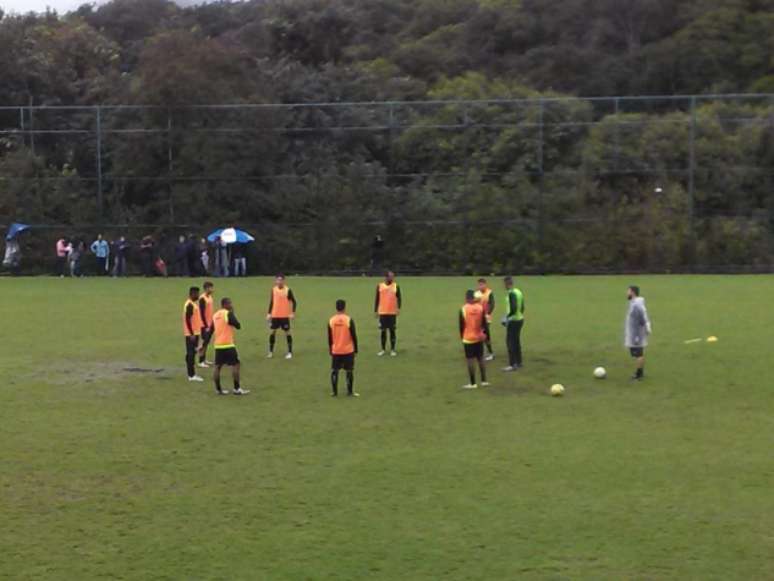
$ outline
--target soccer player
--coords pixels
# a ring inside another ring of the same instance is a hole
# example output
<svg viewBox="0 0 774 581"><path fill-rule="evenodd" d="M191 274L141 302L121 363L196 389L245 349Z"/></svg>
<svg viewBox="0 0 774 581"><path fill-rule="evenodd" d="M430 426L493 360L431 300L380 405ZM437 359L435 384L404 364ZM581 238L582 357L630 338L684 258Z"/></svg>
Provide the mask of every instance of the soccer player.
<svg viewBox="0 0 774 581"><path fill-rule="evenodd" d="M478 278L478 289L476 292L476 299L480 301L484 309L487 322L487 334L485 343L488 354L485 358L486 361L492 361L495 357L492 346L491 335L491 328L492 318L495 306L495 299L492 290L488 287L486 279Z"/></svg>
<svg viewBox="0 0 774 581"><path fill-rule="evenodd" d="M627 297L629 302L625 325L625 345L636 362L636 368L635 373L631 379L637 381L644 379L645 348L648 344L648 337L651 333L652 327L645 304L644 298L640 296L640 290L638 286L628 286Z"/></svg>
<svg viewBox="0 0 774 581"><path fill-rule="evenodd" d="M272 358L276 340L276 334L278 329L282 329L286 336L287 348L286 359L292 359L292 335L290 329L290 321L294 319L297 306L297 302L292 290L285 283L285 276L279 273L275 278L275 284L272 288L268 310L267 319L270 323L271 333L269 339L269 350L267 357Z"/></svg>
<svg viewBox="0 0 774 581"><path fill-rule="evenodd" d="M347 395L351 397L359 397L358 393L354 391L354 368L355 356L359 350L354 320L346 314L346 302L340 298L336 303L336 313L329 321L327 332L329 349L332 359L331 377L332 397L337 397L338 391L339 370L344 369L346 373Z"/></svg>
<svg viewBox="0 0 774 581"><path fill-rule="evenodd" d="M379 320L379 325L381 332L381 349L377 355L384 356L386 348L387 334L389 331L391 350L390 355L393 357L397 356L396 345L397 340L396 335L396 328L397 318L400 313L402 302L401 290L399 286L395 281L395 276L392 271L388 271L385 275L385 280L377 286L376 291L374 310L376 316Z"/></svg>
<svg viewBox="0 0 774 581"><path fill-rule="evenodd" d="M474 290L468 290L465 297L466 301L459 312L459 329L464 348L470 382L462 389L477 389L475 369L477 363L480 371L481 381L481 386L485 387L491 385L487 382L484 358L484 345L488 332L488 327L485 310L481 303L476 301Z"/></svg>
<svg viewBox="0 0 774 581"><path fill-rule="evenodd" d="M186 363L188 380L192 382L200 382L205 381L196 374L194 365L202 327L202 323L200 309L198 304L200 289L195 287L190 287L188 299L185 301L183 311L183 330L185 338L186 350Z"/></svg>
<svg viewBox="0 0 774 581"><path fill-rule="evenodd" d="M231 299L224 297L221 301L221 308L213 316L215 360L215 366L213 377L217 393L221 395L228 395L228 390L223 390L221 386L221 369L224 365L232 367L232 373L234 390L233 395L246 395L251 392L240 387L240 362L235 343L235 329L242 329L236 317Z"/></svg>
<svg viewBox="0 0 774 581"><path fill-rule="evenodd" d="M509 365L502 370L506 372L510 372L515 371L522 367L522 357L521 334L524 323L524 296L521 290L514 287L513 279L510 275L504 278L504 285L507 293L506 298L506 315L503 320L503 324L506 328L506 340L509 357Z"/></svg>
<svg viewBox="0 0 774 581"><path fill-rule="evenodd" d="M204 292L200 297L198 302L202 322L201 339L201 344L199 350L199 361L198 366L201 368L209 368L212 364L206 360L207 349L211 339L213 331L213 326L214 298L214 284L207 280L203 285Z"/></svg>

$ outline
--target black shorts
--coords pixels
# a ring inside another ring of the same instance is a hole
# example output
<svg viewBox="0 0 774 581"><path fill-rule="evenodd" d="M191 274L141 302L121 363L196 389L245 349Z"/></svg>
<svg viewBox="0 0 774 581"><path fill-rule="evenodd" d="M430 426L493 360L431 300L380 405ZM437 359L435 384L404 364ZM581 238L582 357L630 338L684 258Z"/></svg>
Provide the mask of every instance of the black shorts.
<svg viewBox="0 0 774 581"><path fill-rule="evenodd" d="M397 315L379 315L379 323L380 329L395 329L397 321Z"/></svg>
<svg viewBox="0 0 774 581"><path fill-rule="evenodd" d="M465 355L467 359L475 359L482 358L484 354L483 342L478 342L476 343L464 343L464 347Z"/></svg>
<svg viewBox="0 0 774 581"><path fill-rule="evenodd" d="M274 330L280 329L286 332L290 330L290 318L271 318L271 329Z"/></svg>
<svg viewBox="0 0 774 581"><path fill-rule="evenodd" d="M240 363L237 350L234 346L229 348L215 349L215 366L233 366Z"/></svg>
<svg viewBox="0 0 774 581"><path fill-rule="evenodd" d="M630 349L630 353L632 357L637 358L642 357L644 354L644 348L642 347L633 347L631 348Z"/></svg>
<svg viewBox="0 0 774 581"><path fill-rule="evenodd" d="M353 353L349 354L343 355L332 355L332 370L338 370L343 369L349 371L354 370L355 354Z"/></svg>

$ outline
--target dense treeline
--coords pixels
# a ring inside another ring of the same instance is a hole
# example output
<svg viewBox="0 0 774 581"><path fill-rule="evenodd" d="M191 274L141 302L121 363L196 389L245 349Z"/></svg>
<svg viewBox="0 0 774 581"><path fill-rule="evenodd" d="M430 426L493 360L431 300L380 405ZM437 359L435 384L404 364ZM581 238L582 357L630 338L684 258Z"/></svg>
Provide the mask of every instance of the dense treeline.
<svg viewBox="0 0 774 581"><path fill-rule="evenodd" d="M162 0L119 0L97 7L86 5L68 15L4 15L0 21L0 106L155 105L149 110L106 110L100 120L104 203L100 207L95 192L96 167L95 116L90 110L0 111L0 129L57 129L84 133L2 133L0 143L0 214L39 224L187 224L201 227L237 222L257 228L266 268L309 269L357 268L367 262L368 240L377 230L388 236L387 255L400 267L424 270L555 270L685 268L696 265L770 264L774 203L774 103L773 99L624 101L552 100L564 96L774 93L774 0L282 0L208 4L186 9ZM500 103L195 110L186 105L449 100L525 99L517 104Z"/></svg>

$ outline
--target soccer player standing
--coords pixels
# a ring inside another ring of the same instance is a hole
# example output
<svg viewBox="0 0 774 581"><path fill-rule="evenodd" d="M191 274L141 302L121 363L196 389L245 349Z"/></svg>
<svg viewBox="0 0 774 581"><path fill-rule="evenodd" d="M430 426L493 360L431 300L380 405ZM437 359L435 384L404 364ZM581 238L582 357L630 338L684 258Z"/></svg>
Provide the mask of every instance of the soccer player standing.
<svg viewBox="0 0 774 581"><path fill-rule="evenodd" d="M186 352L186 363L188 380L194 382L202 382L204 379L196 375L194 366L202 327L202 323L201 314L198 302L200 289L195 287L190 287L188 299L185 301L183 309L183 330L185 338Z"/></svg>
<svg viewBox="0 0 774 581"><path fill-rule="evenodd" d="M213 315L213 329L215 356L215 366L213 377L217 393L221 395L228 395L228 391L222 389L220 378L223 365L232 367L234 395L244 395L249 394L249 390L242 389L240 385L240 370L241 366L235 343L235 330L241 329L241 325L235 316L232 300L224 297L221 302L221 309Z"/></svg>
<svg viewBox="0 0 774 581"><path fill-rule="evenodd" d="M487 381L484 359L484 345L488 332L488 327L485 310L482 304L476 301L474 290L468 290L465 297L466 301L459 312L459 332L463 343L469 378L469 383L463 386L463 389L477 389L475 368L477 363L480 371L481 381L481 386L485 387L489 385Z"/></svg>
<svg viewBox="0 0 774 581"><path fill-rule="evenodd" d="M275 277L275 284L272 288L268 310L267 319L270 324L271 331L269 339L269 350L267 357L272 359L276 340L276 334L278 329L282 329L286 336L287 348L286 359L291 359L293 346L292 341L292 336L290 328L290 321L294 319L297 306L297 301L292 290L285 283L285 277L282 273Z"/></svg>
<svg viewBox="0 0 774 581"><path fill-rule="evenodd" d="M638 286L631 285L627 289L628 307L625 324L625 336L624 345L629 349L631 356L636 360L636 368L635 373L631 379L636 381L644 379L645 348L648 344L648 337L651 333L652 329L644 298L640 296L640 290Z"/></svg>
<svg viewBox="0 0 774 581"><path fill-rule="evenodd" d="M396 346L397 340L396 334L397 318L400 313L402 302L401 290L399 286L395 281L395 276L392 271L388 271L385 275L385 280L377 286L376 291L374 310L376 316L379 320L379 325L381 332L381 349L377 355L381 357L385 354L387 338L387 333L389 332L391 350L390 355L394 357L397 356Z"/></svg>
<svg viewBox="0 0 774 581"><path fill-rule="evenodd" d="M524 324L524 296L521 290L515 287L512 276L508 276L504 278L504 284L506 291L506 315L503 320L506 330L506 340L509 357L509 365L502 370L508 372L515 371L522 367L522 357L521 334Z"/></svg>
<svg viewBox="0 0 774 581"><path fill-rule="evenodd" d="M337 397L338 391L339 370L344 369L346 373L347 395L353 397L360 397L354 390L354 363L358 348L357 337L354 320L346 314L346 302L340 298L336 303L336 313L329 321L327 332L329 349L332 358L331 377L332 396Z"/></svg>
<svg viewBox="0 0 774 581"><path fill-rule="evenodd" d="M201 339L201 344L199 350L199 367L204 368L210 367L211 363L206 360L207 349L211 339L213 331L214 295L214 284L207 280L203 285L204 292L199 299L199 308L202 322Z"/></svg>
<svg viewBox="0 0 774 581"><path fill-rule="evenodd" d="M488 354L485 359L487 361L492 361L495 357L492 346L491 335L491 328L492 318L495 306L495 299L491 288L489 288L486 279L478 278L478 289L476 292L476 297L482 304L487 322L486 337L485 345L487 349Z"/></svg>

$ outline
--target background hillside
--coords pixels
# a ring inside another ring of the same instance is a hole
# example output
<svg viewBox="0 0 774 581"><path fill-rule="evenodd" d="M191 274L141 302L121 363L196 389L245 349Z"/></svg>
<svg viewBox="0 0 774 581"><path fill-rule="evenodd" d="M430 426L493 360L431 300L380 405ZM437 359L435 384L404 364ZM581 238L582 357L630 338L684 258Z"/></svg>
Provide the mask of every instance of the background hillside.
<svg viewBox="0 0 774 581"><path fill-rule="evenodd" d="M6 15L0 22L0 104L7 106L81 106L154 105L155 110L105 110L100 120L104 141L95 143L96 122L92 110L46 111L11 109L1 111L0 211L32 223L67 225L104 224L147 225L168 233L172 225L205 227L233 220L264 227L265 261L305 270L322 261L331 268L354 268L365 261L364 245L352 245L377 231L412 242L391 260L416 270L647 268L769 264L774 217L772 99L615 101L551 100L560 97L774 92L774 0L295 0L216 3L186 8L160 0L118 0L98 7L86 6L66 15ZM518 104L228 110L189 109L189 105L455 100L524 99ZM467 246L471 238L488 240L492 227L505 231L497 243L479 256ZM620 250L631 231L650 246L633 251ZM294 228L299 249L277 242ZM318 248L301 260L299 248ZM663 187L663 196L652 197L655 186Z"/></svg>

